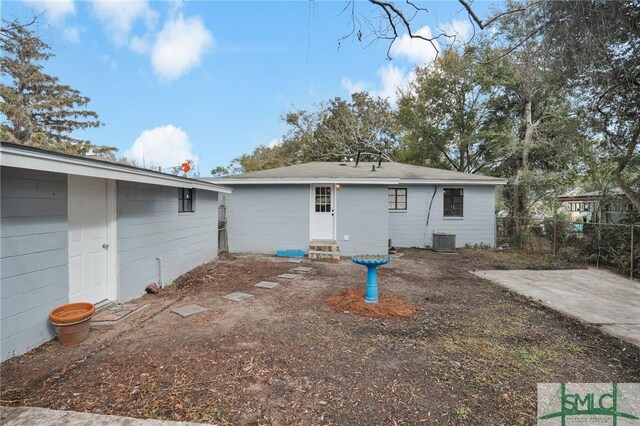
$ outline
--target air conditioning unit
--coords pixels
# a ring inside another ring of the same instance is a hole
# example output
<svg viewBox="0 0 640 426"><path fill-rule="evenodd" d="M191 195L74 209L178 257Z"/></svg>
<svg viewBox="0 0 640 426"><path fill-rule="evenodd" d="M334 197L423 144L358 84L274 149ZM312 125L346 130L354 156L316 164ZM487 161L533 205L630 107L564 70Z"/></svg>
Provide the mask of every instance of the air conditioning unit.
<svg viewBox="0 0 640 426"><path fill-rule="evenodd" d="M447 252L451 253L456 251L456 237L454 234L440 233L433 233L433 239L432 250L439 252Z"/></svg>

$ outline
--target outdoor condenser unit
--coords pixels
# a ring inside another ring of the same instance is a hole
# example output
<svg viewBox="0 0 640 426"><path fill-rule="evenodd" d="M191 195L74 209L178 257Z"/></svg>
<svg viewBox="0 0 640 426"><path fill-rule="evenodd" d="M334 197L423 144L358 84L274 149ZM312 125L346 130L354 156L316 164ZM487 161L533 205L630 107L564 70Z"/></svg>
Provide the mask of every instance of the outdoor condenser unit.
<svg viewBox="0 0 640 426"><path fill-rule="evenodd" d="M456 238L454 234L440 233L433 233L433 250L439 252L455 252L456 244Z"/></svg>

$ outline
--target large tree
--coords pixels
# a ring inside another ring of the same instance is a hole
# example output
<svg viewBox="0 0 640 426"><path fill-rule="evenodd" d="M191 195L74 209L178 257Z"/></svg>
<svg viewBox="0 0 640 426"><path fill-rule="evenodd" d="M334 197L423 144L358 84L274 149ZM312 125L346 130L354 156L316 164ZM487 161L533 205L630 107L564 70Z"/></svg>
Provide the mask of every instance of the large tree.
<svg viewBox="0 0 640 426"><path fill-rule="evenodd" d="M0 71L2 75L2 82L0 86L0 111L5 119L0 125L0 138L11 142L77 154L85 154L90 151L101 154L113 152L115 148L94 146L88 141L74 137L74 131L101 126L97 113L86 108L90 99L71 87L60 83L57 77L44 73L42 63L52 57L50 46L39 37L33 29L36 19L26 24L16 21L3 21L0 30L0 45L4 54L0 57Z"/></svg>
<svg viewBox="0 0 640 426"><path fill-rule="evenodd" d="M434 64L416 69L416 77L408 89L401 94L398 104L398 120L404 131L404 144L400 157L402 161L422 165L450 169L467 173L489 172L501 159L509 133L503 122L493 120L491 111L503 96L494 84L495 67L482 65L483 49L469 46L462 52L450 50L436 60Z"/></svg>
<svg viewBox="0 0 640 426"><path fill-rule="evenodd" d="M355 157L359 151L366 156L376 156L381 154L385 159L390 159L394 154L398 146L395 117L387 100L373 97L365 92L353 93L350 101L337 97L325 104L321 105L317 111L310 112L304 111L295 111L286 115L285 120L290 127L289 133L285 136L284 141L297 145L302 151L304 161L343 161Z"/></svg>
<svg viewBox="0 0 640 426"><path fill-rule="evenodd" d="M259 146L250 154L246 154L236 158L226 167L217 167L211 171L215 175L259 170L312 161L348 161L355 158L360 151L363 159L373 159L382 156L386 161L395 157L399 146L395 116L387 100L373 97L369 93L361 92L352 94L350 101L337 97L328 102L322 103L314 111L296 110L288 113L282 118L290 128L280 144L271 147Z"/></svg>
<svg viewBox="0 0 640 426"><path fill-rule="evenodd" d="M531 2L525 11L504 16L497 27L499 31L497 41L493 43L497 51L488 61L492 66L501 62L501 76L497 83L504 95L504 101L495 107L493 121L503 121L511 127L512 139L507 148L504 159L496 171L503 176L509 178L509 183L504 194L512 216L518 219L517 224L526 224L530 208L537 200L555 195L574 180L577 168L581 160L581 151L584 141L580 120L571 113L569 102L570 94L565 77L553 69L543 37L543 30L547 24L542 8L538 2ZM510 2L507 7L518 10L523 8L522 3Z"/></svg>
<svg viewBox="0 0 640 426"><path fill-rule="evenodd" d="M640 2L633 0L608 1L600 0L580 0L582 1L545 2L546 21L546 41L559 73L567 77L574 90L574 105L588 127L592 138L600 142L600 161L610 164L608 168L615 183L621 188L638 210L640 210Z"/></svg>

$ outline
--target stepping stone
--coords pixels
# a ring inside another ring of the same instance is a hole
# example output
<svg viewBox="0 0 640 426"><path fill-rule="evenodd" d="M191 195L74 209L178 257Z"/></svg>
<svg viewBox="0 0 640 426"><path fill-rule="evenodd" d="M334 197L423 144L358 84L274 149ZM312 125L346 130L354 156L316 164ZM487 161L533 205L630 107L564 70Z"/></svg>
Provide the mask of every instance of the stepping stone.
<svg viewBox="0 0 640 426"><path fill-rule="evenodd" d="M299 264L302 263L302 259L291 259L287 260L287 263Z"/></svg>
<svg viewBox="0 0 640 426"><path fill-rule="evenodd" d="M278 278L287 279L293 280L294 279L298 277L299 276L295 274L285 273L280 275L279 274Z"/></svg>
<svg viewBox="0 0 640 426"><path fill-rule="evenodd" d="M309 267L296 267L298 268L293 269L293 271L300 272L309 272L315 268Z"/></svg>
<svg viewBox="0 0 640 426"><path fill-rule="evenodd" d="M241 292L235 292L222 297L225 299L236 302L239 302L252 297L254 295Z"/></svg>
<svg viewBox="0 0 640 426"><path fill-rule="evenodd" d="M255 287L256 287L268 289L272 289L277 286L278 286L278 283L265 281L262 281L255 285Z"/></svg>
<svg viewBox="0 0 640 426"><path fill-rule="evenodd" d="M114 304L101 310L93 316L91 323L91 327L95 329L108 329L113 327L136 316L150 305L146 304L142 305L130 303L125 304Z"/></svg>
<svg viewBox="0 0 640 426"><path fill-rule="evenodd" d="M171 311L179 315L183 318L185 318L208 311L208 309L198 305L192 304L193 305L188 305L171 309Z"/></svg>

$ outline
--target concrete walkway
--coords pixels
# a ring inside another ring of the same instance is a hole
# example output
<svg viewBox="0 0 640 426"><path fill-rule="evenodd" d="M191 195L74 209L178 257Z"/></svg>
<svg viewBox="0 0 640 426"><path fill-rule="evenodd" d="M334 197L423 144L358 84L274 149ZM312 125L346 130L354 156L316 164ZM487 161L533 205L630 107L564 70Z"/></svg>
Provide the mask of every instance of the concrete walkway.
<svg viewBox="0 0 640 426"><path fill-rule="evenodd" d="M136 419L134 418L67 411L62 411L31 407L12 407L0 406L0 424L7 426L31 426L35 425L42 426L153 426L184 426L195 425L202 426L202 424L183 422L178 422L149 419Z"/></svg>
<svg viewBox="0 0 640 426"><path fill-rule="evenodd" d="M500 270L476 271L472 273L478 276L495 282L517 293L534 298L542 303L567 315L588 323L599 326L603 331L640 347L640 283L609 272L590 268L582 270L553 270L549 271L531 270Z"/></svg>

